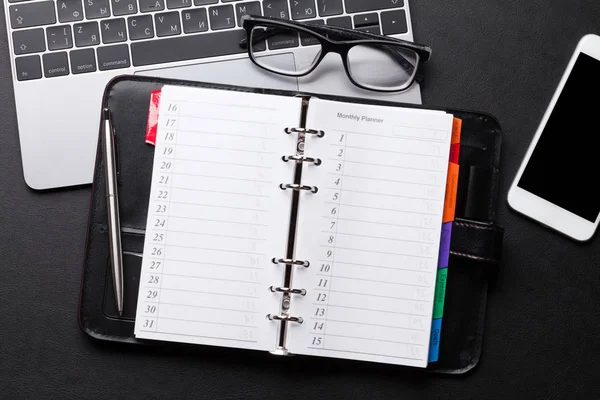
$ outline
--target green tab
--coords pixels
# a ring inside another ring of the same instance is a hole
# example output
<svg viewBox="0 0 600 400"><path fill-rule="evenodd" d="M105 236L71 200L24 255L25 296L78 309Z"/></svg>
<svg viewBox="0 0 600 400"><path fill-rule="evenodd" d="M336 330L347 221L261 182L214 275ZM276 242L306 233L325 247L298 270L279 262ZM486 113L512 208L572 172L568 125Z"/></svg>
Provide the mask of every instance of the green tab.
<svg viewBox="0 0 600 400"><path fill-rule="evenodd" d="M440 318L443 316L443 312L445 299L446 285L447 280L448 268L443 268L438 270L436 281L435 294L434 300L433 315L433 319Z"/></svg>

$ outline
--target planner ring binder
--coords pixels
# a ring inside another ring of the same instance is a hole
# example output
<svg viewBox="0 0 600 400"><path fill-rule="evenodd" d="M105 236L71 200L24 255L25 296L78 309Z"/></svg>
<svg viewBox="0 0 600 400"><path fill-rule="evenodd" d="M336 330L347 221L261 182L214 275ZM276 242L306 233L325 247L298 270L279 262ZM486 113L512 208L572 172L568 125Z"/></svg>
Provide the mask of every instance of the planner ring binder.
<svg viewBox="0 0 600 400"><path fill-rule="evenodd" d="M297 161L298 162L302 162L313 163L318 166L322 164L322 162L320 158L316 158L304 156L295 155L291 155L289 156L283 156L282 159L283 161L287 162L291 160Z"/></svg>
<svg viewBox="0 0 600 400"><path fill-rule="evenodd" d="M309 191L313 193L317 193L318 191L318 187L314 186L305 185L299 184L285 184L281 183L279 187L283 190L285 190L289 189L298 191L303 190Z"/></svg>
<svg viewBox="0 0 600 400"><path fill-rule="evenodd" d="M304 128L290 128L288 127L284 129L285 133L289 134L294 133L313 134L320 138L324 137L325 133L323 130L319 130Z"/></svg>
<svg viewBox="0 0 600 400"><path fill-rule="evenodd" d="M267 314L267 318L270 320L274 320L290 322L295 322L301 324L303 323L303 318L301 317L289 316L290 315L281 314L279 315Z"/></svg>
<svg viewBox="0 0 600 400"><path fill-rule="evenodd" d="M307 293L306 289L296 289L284 287L280 287L270 286L270 291L275 293L276 292L286 293L291 294L296 294L300 295L305 296Z"/></svg>
<svg viewBox="0 0 600 400"><path fill-rule="evenodd" d="M278 259L273 257L272 262L275 264L281 264L292 265L305 266L303 267L307 268L310 266L310 262L306 260L299 260L282 258Z"/></svg>

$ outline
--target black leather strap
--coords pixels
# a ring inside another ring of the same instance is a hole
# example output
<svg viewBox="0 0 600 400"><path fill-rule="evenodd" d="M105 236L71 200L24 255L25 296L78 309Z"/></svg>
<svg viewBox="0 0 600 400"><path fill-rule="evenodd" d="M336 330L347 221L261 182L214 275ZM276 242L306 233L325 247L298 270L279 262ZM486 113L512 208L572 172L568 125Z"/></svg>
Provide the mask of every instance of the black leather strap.
<svg viewBox="0 0 600 400"><path fill-rule="evenodd" d="M469 166L465 172L468 176L468 189L464 192L466 196L464 212L463 216L467 218L482 221L495 220L496 206L496 198L488 194L497 192L499 181L499 171L497 167L481 166Z"/></svg>
<svg viewBox="0 0 600 400"><path fill-rule="evenodd" d="M502 227L493 224L458 218L453 223L451 239L451 247L450 254L456 257L469 259L483 263L496 265L500 262L504 230Z"/></svg>

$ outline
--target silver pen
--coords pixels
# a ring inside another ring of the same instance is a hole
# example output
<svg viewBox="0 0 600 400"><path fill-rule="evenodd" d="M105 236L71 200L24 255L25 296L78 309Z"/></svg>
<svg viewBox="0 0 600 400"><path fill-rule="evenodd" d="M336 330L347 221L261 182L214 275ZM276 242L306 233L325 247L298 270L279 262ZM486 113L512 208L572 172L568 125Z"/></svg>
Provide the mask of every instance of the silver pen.
<svg viewBox="0 0 600 400"><path fill-rule="evenodd" d="M112 274L116 304L119 316L122 316L123 310L123 267L119 210L117 173L115 136L111 121L109 109L105 108L103 111L103 150L106 194L108 218L108 226L110 253L110 258L112 269Z"/></svg>

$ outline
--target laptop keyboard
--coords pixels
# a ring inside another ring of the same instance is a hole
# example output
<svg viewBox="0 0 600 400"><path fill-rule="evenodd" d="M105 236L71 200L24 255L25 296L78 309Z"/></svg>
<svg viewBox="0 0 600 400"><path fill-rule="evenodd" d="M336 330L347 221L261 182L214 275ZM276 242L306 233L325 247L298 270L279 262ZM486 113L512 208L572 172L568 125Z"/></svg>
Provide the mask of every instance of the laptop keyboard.
<svg viewBox="0 0 600 400"><path fill-rule="evenodd" d="M408 33L407 19L403 0L274 0L252 1L226 0L9 0L9 12L17 79L21 81L134 67L245 53L238 43L246 34L240 29L243 15L253 14L353 28L386 35ZM315 44L291 41L286 45L291 48Z"/></svg>

